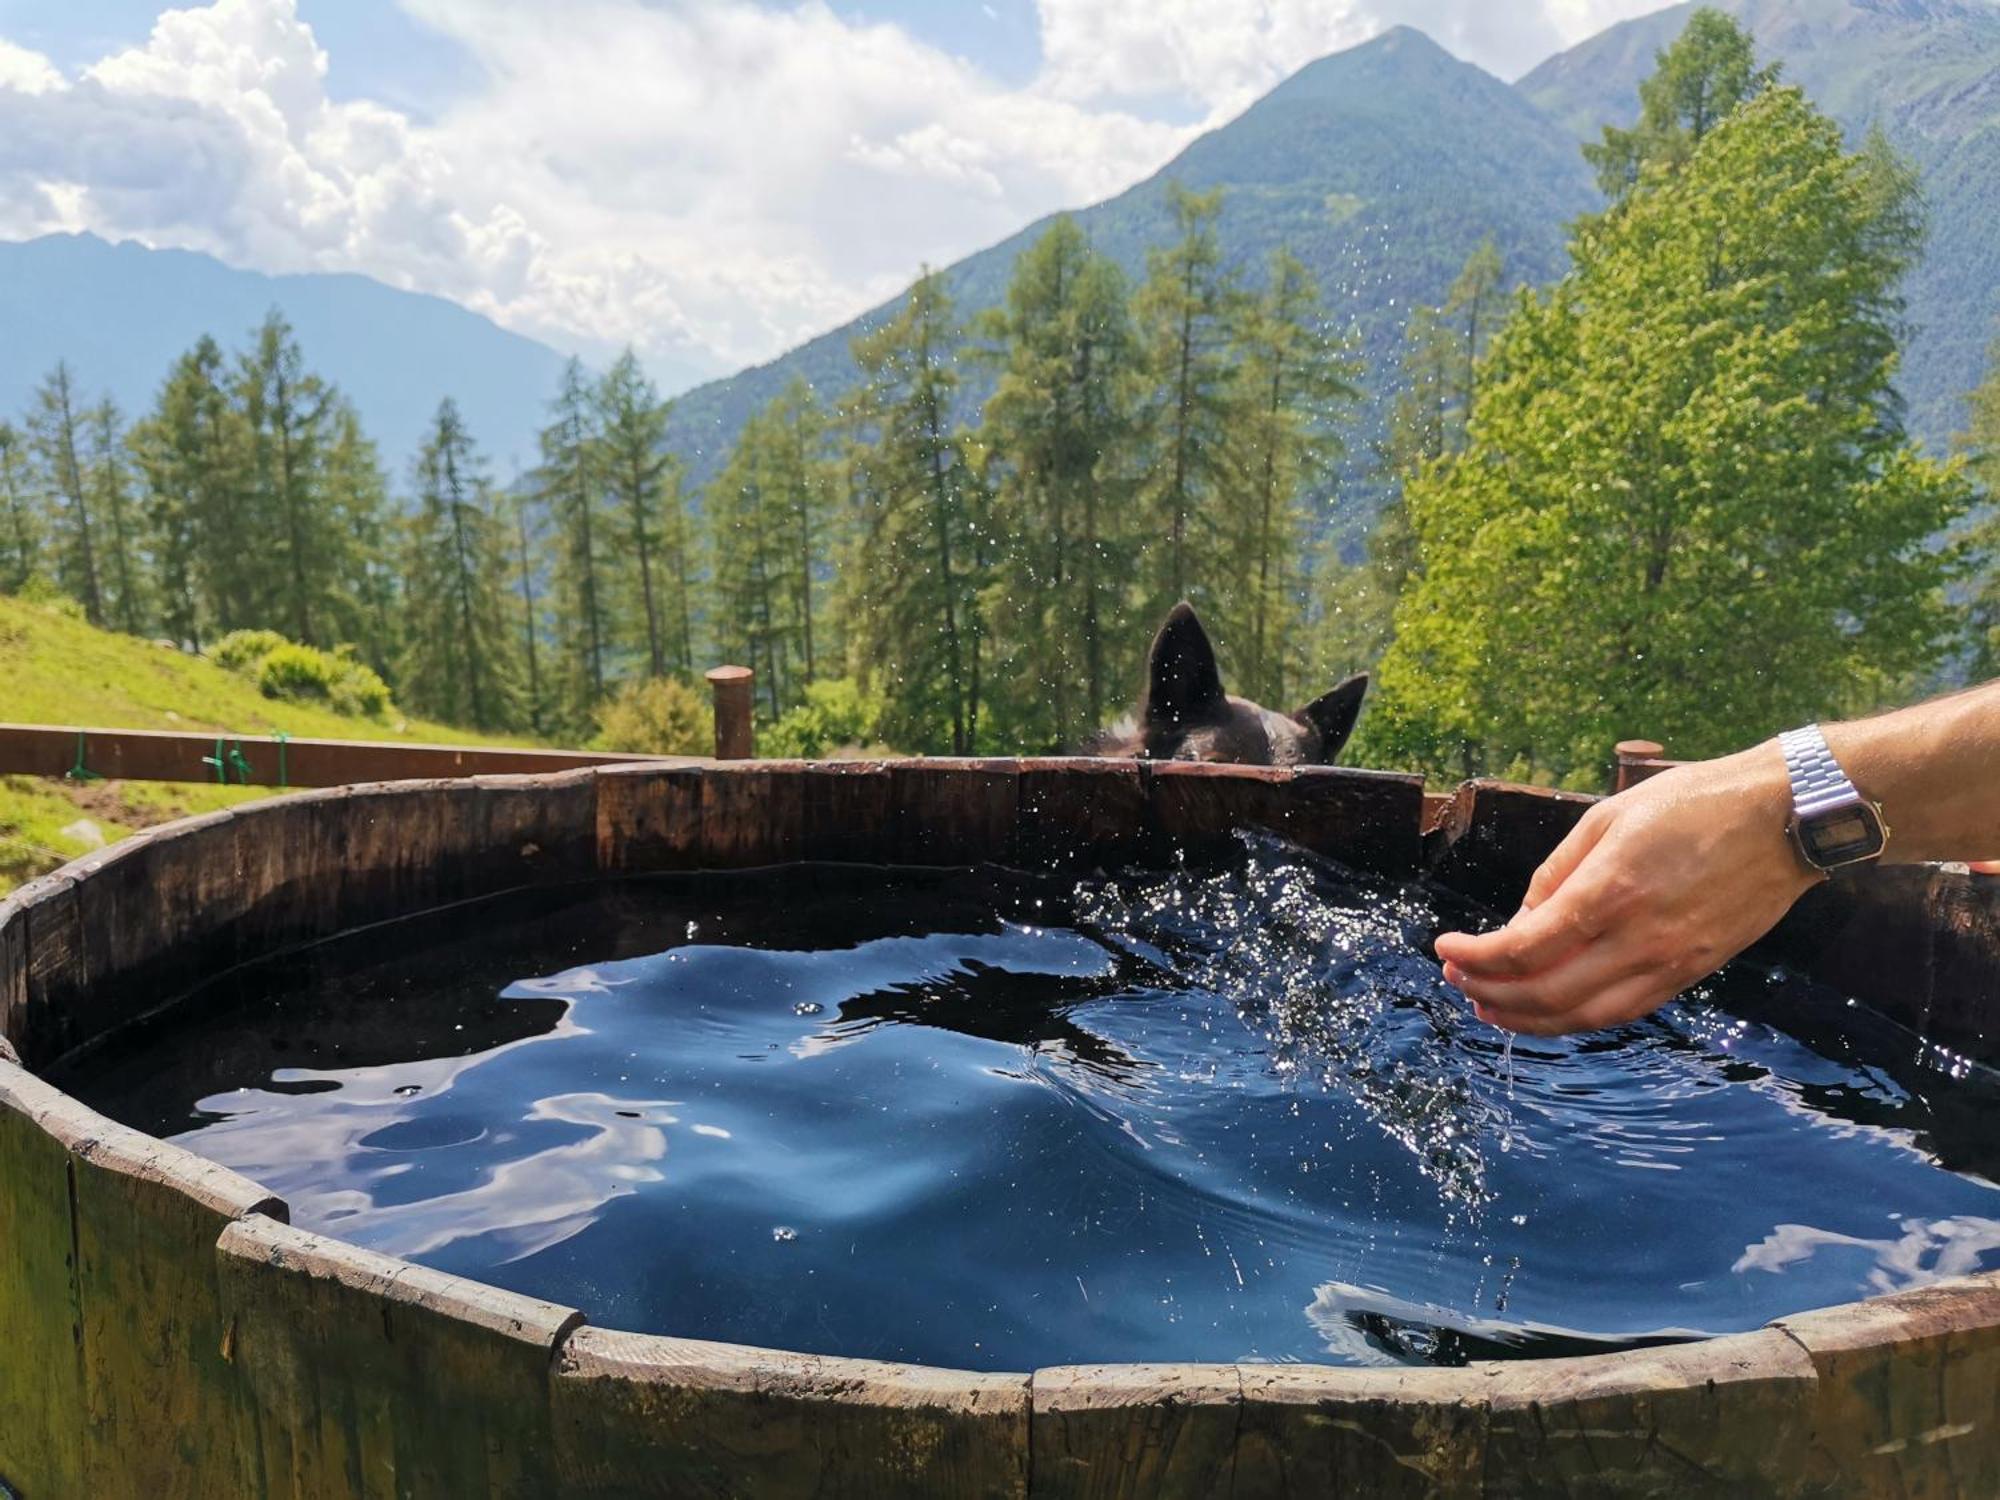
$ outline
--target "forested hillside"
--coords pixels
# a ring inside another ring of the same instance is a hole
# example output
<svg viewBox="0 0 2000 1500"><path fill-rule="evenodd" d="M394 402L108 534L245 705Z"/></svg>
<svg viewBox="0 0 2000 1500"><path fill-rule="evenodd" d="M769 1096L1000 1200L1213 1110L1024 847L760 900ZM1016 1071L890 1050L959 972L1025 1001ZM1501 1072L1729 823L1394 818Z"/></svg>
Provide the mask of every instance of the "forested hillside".
<svg viewBox="0 0 2000 1500"><path fill-rule="evenodd" d="M1493 239L1513 280L1538 283L1564 265L1564 222L1596 200L1588 172L1568 135L1502 82L1447 53L1418 31L1398 27L1361 46L1311 63L1233 121L1197 140L1155 176L1111 200L1071 215L1096 248L1129 275L1143 274L1145 249L1171 233L1171 186L1225 190L1218 234L1230 264L1253 273L1281 245L1297 256L1319 288L1336 331L1357 330L1366 399L1357 423L1355 451L1364 452L1384 421L1409 307L1441 301L1457 269L1483 240ZM772 362L689 392L676 401L668 436L697 482L716 471L747 416L798 377L824 394L842 390L853 380L852 341L895 315L891 303ZM1015 258L1048 229L1045 221L942 272L944 288L967 315L1001 302ZM987 389L976 372L963 389L970 408Z"/></svg>
<svg viewBox="0 0 2000 1500"><path fill-rule="evenodd" d="M1784 79L1798 84L1858 142L1876 125L1920 173L1929 231L1925 249L1904 283L1913 331L1898 383L1909 402L1911 427L1939 452L1964 425L1963 395L1979 380L1985 348L2000 326L2000 88L2000 7L1982 0L1718 0L1718 8L1740 18L1755 38L1760 55L1780 63ZM1603 124L1628 125L1637 111L1637 82L1652 71L1654 55L1683 29L1695 6L1684 4L1619 25L1542 65L1520 80L1518 89L1582 140L1595 139Z"/></svg>

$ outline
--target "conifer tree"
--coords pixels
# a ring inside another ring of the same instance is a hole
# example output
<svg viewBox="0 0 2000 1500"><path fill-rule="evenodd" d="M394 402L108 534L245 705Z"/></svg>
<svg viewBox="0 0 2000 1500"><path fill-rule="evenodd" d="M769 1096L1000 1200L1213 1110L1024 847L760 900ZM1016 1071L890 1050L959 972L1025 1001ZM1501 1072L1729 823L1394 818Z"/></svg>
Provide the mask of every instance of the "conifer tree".
<svg viewBox="0 0 2000 1500"><path fill-rule="evenodd" d="M329 404L329 432L319 472L328 529L343 540L335 558L340 570L331 581L328 613L335 640L353 646L363 661L386 677L392 676L403 645L398 599L398 565L387 483L375 443L365 433L352 403L336 394Z"/></svg>
<svg viewBox="0 0 2000 1500"><path fill-rule="evenodd" d="M306 368L303 352L288 322L274 308L257 331L252 349L240 360L236 392L250 438L250 493L243 520L261 532L253 543L249 525L239 523L235 544L266 548L255 586L259 622L308 645L335 645L334 599L341 579L352 576L351 538L342 532L327 497L322 467L334 397L325 382Z"/></svg>
<svg viewBox="0 0 2000 1500"><path fill-rule="evenodd" d="M205 337L173 365L150 414L133 429L130 442L145 493L142 507L158 574L160 606L169 633L196 648L216 633L260 625L255 573L261 566L262 533L245 509L249 446L247 429L226 388L226 357L213 339Z"/></svg>
<svg viewBox="0 0 2000 1500"><path fill-rule="evenodd" d="M90 623L107 624L106 595L100 569L99 540L83 466L82 416L68 364L59 362L37 391L28 422L29 437L48 502L49 529L53 540L57 582L63 591L80 602Z"/></svg>
<svg viewBox="0 0 2000 1500"><path fill-rule="evenodd" d="M853 441L849 460L858 498L857 576L852 600L857 664L882 692L886 704L884 732L893 742L919 752L975 753L981 731L980 654L984 634L977 599L981 578L977 570L984 492L965 437L954 424L953 406L958 380L954 367L960 336L941 276L926 270L889 322L856 340L852 350L862 378L845 411Z"/></svg>
<svg viewBox="0 0 2000 1500"><path fill-rule="evenodd" d="M1218 545L1226 566L1216 630L1226 644L1231 678L1248 696L1279 704L1299 685L1294 667L1305 653L1305 581L1301 567L1312 530L1307 500L1323 486L1342 451L1340 424L1360 396L1354 381L1359 369L1342 342L1322 328L1318 292L1305 266L1287 250L1273 255L1264 291L1242 307L1235 342L1238 364L1229 453L1231 476L1220 497Z"/></svg>
<svg viewBox="0 0 2000 1500"><path fill-rule="evenodd" d="M0 591L16 592L39 574L41 565L41 526L30 498L26 444L21 430L0 419Z"/></svg>
<svg viewBox="0 0 2000 1500"><path fill-rule="evenodd" d="M1213 540L1216 504L1227 478L1227 433L1232 403L1229 333L1241 293L1224 261L1215 224L1221 210L1220 189L1197 195L1174 183L1168 191L1178 238L1170 247L1148 251L1148 274L1134 304L1154 390L1148 414L1152 450L1148 477L1139 497L1150 533L1143 567L1151 617L1159 617L1179 598L1208 602L1211 586L1205 545Z"/></svg>
<svg viewBox="0 0 2000 1500"><path fill-rule="evenodd" d="M599 464L628 544L640 639L650 677L693 671L692 563L688 521L680 490L678 464L665 447L665 430L669 409L629 348L603 377L596 394Z"/></svg>
<svg viewBox="0 0 2000 1500"><path fill-rule="evenodd" d="M1427 466L1407 492L1424 571L1402 600L1366 740L1375 755L1420 765L1595 777L1607 744L1642 731L1696 757L1729 749L1795 721L1856 708L1854 684L1889 680L1934 663L1951 621L1943 587L1956 566L1952 550L1931 545L1968 503L1963 474L1922 457L1905 437L1895 396L1897 284L1918 246L1913 180L1877 150L1847 153L1840 130L1792 88L1765 87L1706 130L1674 171L1645 172L1615 209L1579 229L1573 273L1543 295L1520 298L1489 355L1464 451Z"/></svg>
<svg viewBox="0 0 2000 1500"><path fill-rule="evenodd" d="M756 668L770 718L801 702L818 668L814 634L816 577L828 561L828 535L836 483L835 467L826 454L826 420L805 382L794 381L746 424L724 470L709 491L714 638L723 655Z"/></svg>
<svg viewBox="0 0 2000 1500"><path fill-rule="evenodd" d="M552 691L563 725L573 733L583 733L607 694L610 655L614 637L612 611L615 514L606 512L592 396L581 362L571 358L565 369L561 388L551 407L552 421L540 433L541 464L530 480L554 530L550 579L555 659L551 666Z"/></svg>
<svg viewBox="0 0 2000 1500"><path fill-rule="evenodd" d="M93 514L101 519L102 569L107 623L129 634L141 634L149 619L147 578L140 550L139 522L122 423L115 405L106 399L85 413L86 469L84 480Z"/></svg>
<svg viewBox="0 0 2000 1500"><path fill-rule="evenodd" d="M535 557L540 549L539 527L532 498L517 485L509 490L509 505L514 523L522 624L522 636L526 667L526 721L537 735L543 732L547 716L538 645L542 630L540 605L535 590Z"/></svg>
<svg viewBox="0 0 2000 1500"><path fill-rule="evenodd" d="M415 507L408 521L409 537L405 574L408 626L399 690L406 707L447 721L483 729L502 729L518 723L515 659L516 633L507 609L510 570L506 529L498 517L479 455L453 401L443 401L415 465Z"/></svg>
<svg viewBox="0 0 2000 1500"><path fill-rule="evenodd" d="M1671 170L1686 162L1705 135L1747 99L1776 82L1778 66L1756 67L1752 37L1734 19L1711 7L1697 9L1673 46L1656 54L1656 71L1640 85L1641 112L1639 121L1629 129L1605 126L1599 143L1584 147L1584 154L1597 172L1600 189L1614 201L1632 190L1648 166Z"/></svg>
<svg viewBox="0 0 2000 1500"><path fill-rule="evenodd" d="M1981 493L1982 512L1968 539L1968 548L1976 569L1968 615L1970 655L1968 672L1974 682L2000 677L2000 339L1990 349L1987 374L1968 399L1968 423L1956 442Z"/></svg>
<svg viewBox="0 0 2000 1500"><path fill-rule="evenodd" d="M1130 610L1136 539L1131 521L1139 351L1128 311L1126 283L1117 266L1094 251L1073 218L1064 215L1017 259L1005 304L981 320L980 332L995 343L1001 373L984 412L979 440L993 460L990 470L999 567L988 588L999 650L989 716L1004 718L1010 740L1035 748L1069 745L1101 725L1108 709L1127 700L1142 633Z"/></svg>

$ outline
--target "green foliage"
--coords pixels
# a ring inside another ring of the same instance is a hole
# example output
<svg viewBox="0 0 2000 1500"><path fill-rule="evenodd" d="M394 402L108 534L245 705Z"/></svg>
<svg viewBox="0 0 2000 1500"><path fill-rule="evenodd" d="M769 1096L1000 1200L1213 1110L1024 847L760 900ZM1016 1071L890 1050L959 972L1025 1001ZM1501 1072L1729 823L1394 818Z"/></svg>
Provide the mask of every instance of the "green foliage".
<svg viewBox="0 0 2000 1500"><path fill-rule="evenodd" d="M1850 701L1856 682L1889 681L1934 661L1951 624L1943 593L1956 555L1931 543L1968 501L1963 475L1918 456L1901 433L1893 391L1898 280L1917 246L1910 182L1875 153L1846 153L1839 130L1790 88L1757 93L1705 134L1674 173L1650 173L1612 211L1579 227L1573 274L1546 293L1521 295L1483 370L1466 449L1425 465L1406 493L1423 572L1399 604L1364 753L1430 769L1590 774L1616 738L1643 731L1687 755L1713 754Z"/></svg>
<svg viewBox="0 0 2000 1500"><path fill-rule="evenodd" d="M486 729L513 727L523 722L518 685L516 638L506 610L509 564L506 532L483 472L483 464L452 400L439 407L430 438L417 461L417 508L408 521L404 579L408 631L398 686L407 703L420 711Z"/></svg>
<svg viewBox="0 0 2000 1500"><path fill-rule="evenodd" d="M10 423L0 419L0 591L17 592L42 571L42 523L29 490L28 457L22 433Z"/></svg>
<svg viewBox="0 0 2000 1500"><path fill-rule="evenodd" d="M369 668L353 658L287 642L263 657L255 676L260 691L267 697L323 701L335 712L350 716L377 718L385 715L391 707L388 686Z"/></svg>
<svg viewBox="0 0 2000 1500"><path fill-rule="evenodd" d="M651 676L663 676L670 670L691 674L694 669L691 536L679 482L678 464L663 442L668 409L629 348L604 376L595 393L597 462L632 554L633 567L626 582L630 608L639 620L647 668Z"/></svg>
<svg viewBox="0 0 2000 1500"><path fill-rule="evenodd" d="M712 637L721 656L754 667L772 720L802 701L819 668L815 618L823 607L816 580L827 561L838 486L837 466L830 456L827 420L810 389L796 382L746 425L727 466L706 492L712 558Z"/></svg>
<svg viewBox="0 0 2000 1500"><path fill-rule="evenodd" d="M1177 240L1147 254L1148 274L1134 304L1151 390L1144 414L1151 448L1138 498L1152 543L1141 556L1147 615L1161 618L1176 601L1189 597L1206 607L1216 602L1204 560L1220 531L1222 494L1228 479L1228 432L1234 397L1230 334L1241 305L1241 292L1224 259L1216 227L1222 204L1220 189L1196 195L1175 182L1168 191Z"/></svg>
<svg viewBox="0 0 2000 1500"><path fill-rule="evenodd" d="M1981 493L1982 510L1965 541L1980 570L1973 582L1968 618L1969 674L1975 681L2000 677L2000 339L1992 344L1987 375L1968 399L1968 424L1956 442Z"/></svg>
<svg viewBox="0 0 2000 1500"><path fill-rule="evenodd" d="M216 642L207 653L217 664L228 670L254 675L266 657L290 643L280 632L267 629L234 630Z"/></svg>
<svg viewBox="0 0 2000 1500"><path fill-rule="evenodd" d="M1141 543L1134 508L1141 369L1124 276L1094 251L1072 218L1062 216L1018 259L1005 306L979 321L1002 372L982 417L986 483L992 490L992 526L971 538L982 564L993 559L982 594L981 616L993 620L996 657L987 699L1009 742L1038 748L1072 743L1099 725L1128 689L1146 628L1134 616L1132 583Z"/></svg>
<svg viewBox="0 0 2000 1500"><path fill-rule="evenodd" d="M540 435L541 464L531 479L534 494L550 517L554 536L549 571L555 638L553 695L558 722L579 733L605 695L616 637L613 610L616 580L610 516L600 479L602 458L597 448L591 393L580 361L572 359L565 368L562 386L550 409L552 420Z"/></svg>
<svg viewBox="0 0 2000 1500"><path fill-rule="evenodd" d="M1719 11L1705 6L1695 11L1673 46L1656 54L1656 71L1640 85L1641 112L1639 122L1630 130L1605 125L1600 143L1585 146L1584 153L1597 172L1600 189L1614 201L1632 190L1647 169L1675 170L1686 162L1705 134L1745 100L1776 82L1778 67L1757 68L1752 38L1738 23Z"/></svg>
<svg viewBox="0 0 2000 1500"><path fill-rule="evenodd" d="M696 690L679 678L640 678L623 684L614 696L600 706L593 748L629 753L698 756L714 752L713 713Z"/></svg>
<svg viewBox="0 0 2000 1500"><path fill-rule="evenodd" d="M322 704L341 715L376 718L386 715L392 706L389 689L378 675L344 648L330 652L291 641L277 632L268 630L245 630L228 633L211 648L208 656L219 666L250 678L265 697Z"/></svg>
<svg viewBox="0 0 2000 1500"><path fill-rule="evenodd" d="M849 677L814 681L804 689L802 702L790 709L759 734L759 753L766 757L788 759L818 759L840 750L873 744L884 708L883 700Z"/></svg>
<svg viewBox="0 0 2000 1500"><path fill-rule="evenodd" d="M980 742L984 625L977 598L988 562L985 488L966 439L952 424L959 331L941 278L928 274L919 280L895 319L854 345L863 383L848 399L850 502L856 535L843 607L850 612L854 666L885 697L884 733L921 753L972 754Z"/></svg>

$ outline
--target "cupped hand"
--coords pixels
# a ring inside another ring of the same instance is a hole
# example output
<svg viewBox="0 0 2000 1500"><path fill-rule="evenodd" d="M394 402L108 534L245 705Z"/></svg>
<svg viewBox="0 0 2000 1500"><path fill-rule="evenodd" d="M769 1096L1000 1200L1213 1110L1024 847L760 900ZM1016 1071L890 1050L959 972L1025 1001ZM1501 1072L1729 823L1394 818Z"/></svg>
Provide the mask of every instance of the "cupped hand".
<svg viewBox="0 0 2000 1500"><path fill-rule="evenodd" d="M1774 741L1741 754L1669 770L1592 807L1534 875L1520 912L1503 929L1480 935L1448 932L1436 941L1446 978L1472 1000L1479 1017L1507 1030L1549 1036L1616 1025L1650 1013L1760 938L1820 876L1806 865L1785 833L1792 800L1781 756Z"/></svg>

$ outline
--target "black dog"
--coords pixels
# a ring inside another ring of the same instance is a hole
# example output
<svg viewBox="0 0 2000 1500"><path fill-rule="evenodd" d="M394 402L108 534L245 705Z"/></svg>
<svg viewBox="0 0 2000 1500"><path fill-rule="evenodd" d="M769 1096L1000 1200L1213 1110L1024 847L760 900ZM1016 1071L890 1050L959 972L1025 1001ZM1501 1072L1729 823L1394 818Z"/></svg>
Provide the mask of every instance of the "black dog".
<svg viewBox="0 0 2000 1500"><path fill-rule="evenodd" d="M1278 713L1224 692L1213 647L1193 608L1184 601L1173 608L1151 646L1145 692L1133 717L1094 738L1081 752L1088 755L1275 765L1333 764L1354 728L1370 680L1365 673L1351 676L1295 714Z"/></svg>

